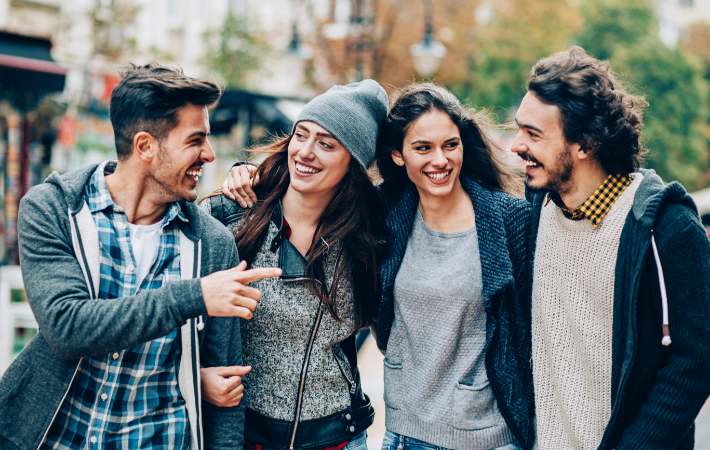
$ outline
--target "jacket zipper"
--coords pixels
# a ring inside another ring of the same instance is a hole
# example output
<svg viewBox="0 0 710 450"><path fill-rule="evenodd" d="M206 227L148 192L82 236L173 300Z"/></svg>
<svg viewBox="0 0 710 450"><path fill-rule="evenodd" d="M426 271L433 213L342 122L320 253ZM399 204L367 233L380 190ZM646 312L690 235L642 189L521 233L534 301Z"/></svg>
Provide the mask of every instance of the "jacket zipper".
<svg viewBox="0 0 710 450"><path fill-rule="evenodd" d="M308 366L313 343L321 320L325 305L321 302L319 305L319 309L306 351L301 377L297 401L297 405L294 423L294 429L292 435L290 446L290 450L293 450L299 422L302 404L302 400Z"/></svg>
<svg viewBox="0 0 710 450"><path fill-rule="evenodd" d="M63 403L66 398L74 380L79 370L81 362L82 362L83 358L80 358L79 362L78 362L73 375L67 388L48 426L43 437L38 446L37 449L38 450L41 448L46 439L48 433L57 415L60 410Z"/></svg>
<svg viewBox="0 0 710 450"><path fill-rule="evenodd" d="M356 387L354 381L353 382L344 367L340 359L334 351L334 356L343 375L349 387L350 393L351 395L355 395Z"/></svg>

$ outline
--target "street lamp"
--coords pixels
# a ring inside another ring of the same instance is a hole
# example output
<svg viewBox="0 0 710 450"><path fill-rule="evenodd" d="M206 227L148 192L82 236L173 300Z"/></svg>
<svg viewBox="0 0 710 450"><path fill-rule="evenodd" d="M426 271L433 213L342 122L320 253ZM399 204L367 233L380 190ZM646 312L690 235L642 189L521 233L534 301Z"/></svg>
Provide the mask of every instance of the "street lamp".
<svg viewBox="0 0 710 450"><path fill-rule="evenodd" d="M446 55L447 51L445 47L439 42L434 39L433 33L431 0L425 0L425 32L423 42L410 46L410 54L412 55L415 69L419 75L425 78L431 77L439 68L442 58Z"/></svg>
<svg viewBox="0 0 710 450"><path fill-rule="evenodd" d="M287 54L302 60L310 60L313 55L312 49L306 44L301 44L298 31L298 15L296 2L294 0L292 26L292 36L291 41L287 50Z"/></svg>

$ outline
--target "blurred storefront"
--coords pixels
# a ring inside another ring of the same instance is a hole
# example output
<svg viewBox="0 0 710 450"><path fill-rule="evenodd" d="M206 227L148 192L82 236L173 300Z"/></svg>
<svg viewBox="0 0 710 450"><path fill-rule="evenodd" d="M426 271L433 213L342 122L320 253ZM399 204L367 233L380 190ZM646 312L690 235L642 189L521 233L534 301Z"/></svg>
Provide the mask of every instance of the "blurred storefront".
<svg viewBox="0 0 710 450"><path fill-rule="evenodd" d="M20 199L32 186L40 182L46 174L51 157L51 149L56 136L55 128L58 112L51 101L47 101L47 94L61 92L64 88L66 70L54 62L50 54L51 40L0 31L0 374L38 329L25 297L19 267L19 256L17 248L17 213Z"/></svg>
<svg viewBox="0 0 710 450"><path fill-rule="evenodd" d="M55 136L52 122L56 117L41 103L47 94L62 91L65 83L66 70L54 62L50 53L51 40L0 31L0 160L2 164L0 175L0 264L18 264L16 219L19 200L31 186L41 181L51 157L51 149Z"/></svg>

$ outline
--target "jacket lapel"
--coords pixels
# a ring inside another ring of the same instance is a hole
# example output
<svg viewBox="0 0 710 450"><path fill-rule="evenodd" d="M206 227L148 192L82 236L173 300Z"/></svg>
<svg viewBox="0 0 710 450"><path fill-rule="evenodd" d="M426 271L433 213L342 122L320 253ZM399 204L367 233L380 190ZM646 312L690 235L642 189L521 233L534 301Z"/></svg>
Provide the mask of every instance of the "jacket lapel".
<svg viewBox="0 0 710 450"><path fill-rule="evenodd" d="M380 271L380 277L383 281L385 285L385 290L389 293L393 288L394 282L394 278L404 258L408 239L410 234L418 203L419 198L418 193L414 184L410 183L386 219L385 224L389 232L390 245L388 257L384 261Z"/></svg>
<svg viewBox="0 0 710 450"><path fill-rule="evenodd" d="M483 293L487 310L490 314L490 300L500 290L513 283L513 270L508 249L508 243L502 213L496 206L496 202L491 191L487 190L471 179L461 177L462 185L471 198L476 217L476 224L483 281Z"/></svg>

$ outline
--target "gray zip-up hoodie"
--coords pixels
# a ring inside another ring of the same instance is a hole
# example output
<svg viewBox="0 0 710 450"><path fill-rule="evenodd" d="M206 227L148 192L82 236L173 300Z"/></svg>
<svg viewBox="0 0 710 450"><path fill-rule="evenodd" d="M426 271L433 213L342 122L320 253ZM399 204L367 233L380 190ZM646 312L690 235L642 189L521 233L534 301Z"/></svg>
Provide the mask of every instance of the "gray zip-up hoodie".
<svg viewBox="0 0 710 450"><path fill-rule="evenodd" d="M15 360L0 380L0 449L34 450L39 448L76 374L81 358L123 350L160 337L179 328L182 350L178 381L188 410L192 449L215 448L241 448L243 432L243 408L219 408L201 402L199 366L242 365L239 319L215 318L202 323L202 315L207 315L198 277L234 267L239 260L232 236L222 225L191 203L181 202L180 207L188 221L180 224L180 260L182 280L170 283L158 289L143 291L133 296L109 300L95 298L99 282L100 255L97 228L84 200L83 189L97 165L59 176L55 171L42 185L32 188L21 201L18 222L21 267L28 300L41 330Z"/></svg>

